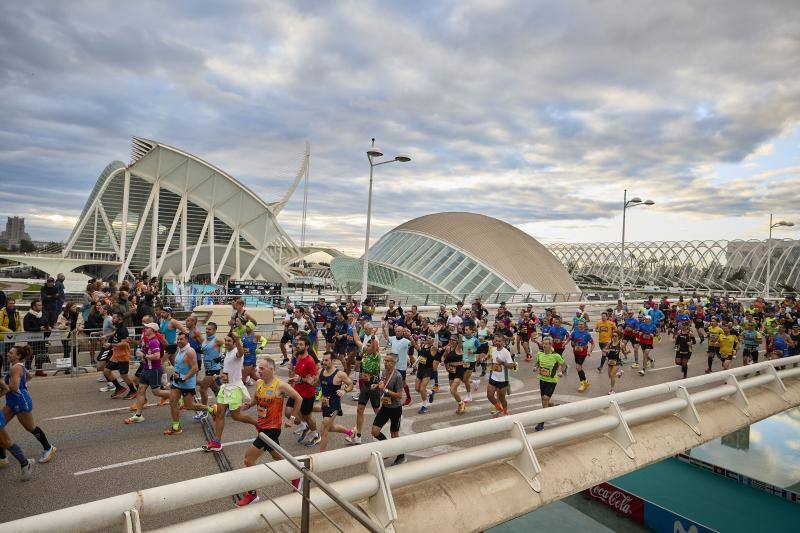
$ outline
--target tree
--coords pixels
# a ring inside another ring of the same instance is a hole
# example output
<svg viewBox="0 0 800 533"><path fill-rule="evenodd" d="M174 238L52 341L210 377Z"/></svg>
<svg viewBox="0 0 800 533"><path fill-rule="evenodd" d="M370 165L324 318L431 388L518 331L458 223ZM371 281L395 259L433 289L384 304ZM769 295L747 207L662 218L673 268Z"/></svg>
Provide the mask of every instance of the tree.
<svg viewBox="0 0 800 533"><path fill-rule="evenodd" d="M33 242L27 239L21 239L19 246L19 253L28 253L35 252L37 248L33 243Z"/></svg>

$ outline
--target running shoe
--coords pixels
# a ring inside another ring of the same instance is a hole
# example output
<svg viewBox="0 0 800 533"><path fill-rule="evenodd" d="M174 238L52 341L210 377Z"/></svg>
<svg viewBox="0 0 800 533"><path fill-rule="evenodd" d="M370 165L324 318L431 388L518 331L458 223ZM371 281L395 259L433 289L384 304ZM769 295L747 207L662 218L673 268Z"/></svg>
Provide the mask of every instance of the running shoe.
<svg viewBox="0 0 800 533"><path fill-rule="evenodd" d="M312 447L316 445L321 441L321 437L317 431L308 441L303 443L304 445L308 447Z"/></svg>
<svg viewBox="0 0 800 533"><path fill-rule="evenodd" d="M402 464L406 462L406 458L405 454L399 454L395 459L392 464L392 466L394 466Z"/></svg>
<svg viewBox="0 0 800 533"><path fill-rule="evenodd" d="M125 400L131 400L135 398L136 396L136 392L130 392L122 399Z"/></svg>
<svg viewBox="0 0 800 533"><path fill-rule="evenodd" d="M161 398L158 403L158 406L164 406L169 404L170 402L171 401L167 398Z"/></svg>
<svg viewBox="0 0 800 533"><path fill-rule="evenodd" d="M256 491L251 491L245 493L242 498L237 501L235 505L238 507L243 507L248 505L252 503L256 503L260 501L260 499Z"/></svg>
<svg viewBox="0 0 800 533"><path fill-rule="evenodd" d="M584 392L589 388L589 384L588 380L583 380L578 388L578 392Z"/></svg>
<svg viewBox="0 0 800 533"><path fill-rule="evenodd" d="M464 402L463 401L459 403L456 412L456 414L462 414L465 412L466 408L466 406Z"/></svg>
<svg viewBox="0 0 800 533"><path fill-rule="evenodd" d="M222 451L222 447L220 442L212 440L207 444L206 444L201 447L204 452L220 452Z"/></svg>
<svg viewBox="0 0 800 533"><path fill-rule="evenodd" d="M121 389L114 392L111 396L112 399L117 399L122 398L129 394L130 393L129 389Z"/></svg>
<svg viewBox="0 0 800 533"><path fill-rule="evenodd" d="M710 369L706 369L704 373L707 374L709 374L713 371Z"/></svg>
<svg viewBox="0 0 800 533"><path fill-rule="evenodd" d="M569 365L565 363L562 368L561 374L559 375L563 376L566 376L568 372L569 368Z"/></svg>
<svg viewBox="0 0 800 533"><path fill-rule="evenodd" d="M431 390L435 393L435 392L439 392L440 389L438 384L435 384L432 388Z"/></svg>
<svg viewBox="0 0 800 533"><path fill-rule="evenodd" d="M297 440L297 442L302 444L309 431L308 427L304 427L306 428L302 430L300 436Z"/></svg>
<svg viewBox="0 0 800 533"><path fill-rule="evenodd" d="M183 431L179 424L177 427L173 425L169 428L163 431L163 434L167 436L176 435L180 435Z"/></svg>
<svg viewBox="0 0 800 533"><path fill-rule="evenodd" d="M355 393L351 395L351 399L355 401L357 401L359 398L359 393Z"/></svg>
<svg viewBox="0 0 800 533"><path fill-rule="evenodd" d="M472 382L472 392L477 392L479 387L480 381L481 380L477 380L473 379Z"/></svg>
<svg viewBox="0 0 800 533"><path fill-rule="evenodd" d="M106 378L102 375L95 380L98 382L107 382Z"/></svg>
<svg viewBox="0 0 800 533"><path fill-rule="evenodd" d="M43 451L41 456L38 463L46 463L50 462L57 451L56 447L51 445L49 449Z"/></svg>
<svg viewBox="0 0 800 533"><path fill-rule="evenodd" d="M435 392L433 391L429 393L428 400L429 403L433 403L433 402L435 398Z"/></svg>
<svg viewBox="0 0 800 533"><path fill-rule="evenodd" d="M124 420L125 425L126 424L132 424L139 423L144 421L144 417L143 416L134 414L130 417Z"/></svg>
<svg viewBox="0 0 800 533"><path fill-rule="evenodd" d="M638 368L639 368L639 366L637 362L635 362L631 364L631 368L635 369Z"/></svg>
<svg viewBox="0 0 800 533"><path fill-rule="evenodd" d="M289 359L283 359L283 361L278 365L281 366L285 366L289 361Z"/></svg>
<svg viewBox="0 0 800 533"><path fill-rule="evenodd" d="M419 408L418 413L419 414L424 414L428 412L428 408L424 405L423 405Z"/></svg>
<svg viewBox="0 0 800 533"><path fill-rule="evenodd" d="M615 394L615 392L612 388L611 390L609 390L608 394L611 395Z"/></svg>
<svg viewBox="0 0 800 533"><path fill-rule="evenodd" d="M351 430L351 434L349 435L345 435L344 439L347 444L353 444L355 443L356 433L356 429L354 426Z"/></svg>
<svg viewBox="0 0 800 533"><path fill-rule="evenodd" d="M597 370L598 373L601 373L602 372L602 368L600 367L598 367Z"/></svg>
<svg viewBox="0 0 800 533"><path fill-rule="evenodd" d="M544 429L544 422L541 422L535 426L534 430L536 431L540 431Z"/></svg>
<svg viewBox="0 0 800 533"><path fill-rule="evenodd" d="M28 481L32 476L33 469L35 465L35 460L29 458L27 464L21 468L21 481Z"/></svg>
<svg viewBox="0 0 800 533"><path fill-rule="evenodd" d="M471 403L473 400L471 396L472 395L468 393L463 400L464 403Z"/></svg>
<svg viewBox="0 0 800 533"><path fill-rule="evenodd" d="M412 402L412 398L409 396L407 396L404 401L403 404L403 406L407 406L411 404Z"/></svg>
<svg viewBox="0 0 800 533"><path fill-rule="evenodd" d="M619 370L617 373L616 377L619 378L621 378L623 376L624 372L623 370Z"/></svg>
<svg viewBox="0 0 800 533"><path fill-rule="evenodd" d="M297 425L297 427L293 430L294 434L298 435L304 432L305 431L307 431L308 427L306 422L301 422L301 423Z"/></svg>
<svg viewBox="0 0 800 533"><path fill-rule="evenodd" d="M2 468L8 466L10 463L9 459L7 457L5 458L0 459L0 468Z"/></svg>
<svg viewBox="0 0 800 533"><path fill-rule="evenodd" d="M99 390L99 392L110 392L116 389L116 388L113 384L109 383L103 387L102 386Z"/></svg>
<svg viewBox="0 0 800 533"><path fill-rule="evenodd" d="M199 422L203 420L204 418L208 416L208 412L206 412L200 411L195 415L191 418L195 421Z"/></svg>
<svg viewBox="0 0 800 533"><path fill-rule="evenodd" d="M355 432L355 428L353 428L354 433L353 434L352 438L347 442L350 444L354 445L358 445L362 444L362 437L356 433Z"/></svg>
<svg viewBox="0 0 800 533"><path fill-rule="evenodd" d="M653 367L653 363L649 358L646 363L645 368L650 369Z"/></svg>
<svg viewBox="0 0 800 533"><path fill-rule="evenodd" d="M646 370L642 369L638 371L638 373L640 376L644 376L645 375L645 371Z"/></svg>

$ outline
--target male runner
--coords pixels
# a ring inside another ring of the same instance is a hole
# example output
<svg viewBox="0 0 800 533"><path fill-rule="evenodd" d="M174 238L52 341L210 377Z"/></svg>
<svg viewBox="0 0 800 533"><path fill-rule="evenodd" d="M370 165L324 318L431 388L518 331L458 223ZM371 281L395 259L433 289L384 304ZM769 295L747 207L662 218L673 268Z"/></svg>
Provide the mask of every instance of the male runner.
<svg viewBox="0 0 800 533"><path fill-rule="evenodd" d="M7 422L2 410L0 410L0 448L9 451L19 463L21 467L21 480L26 481L31 478L35 460L31 458L27 458L19 445L12 441L6 429ZM8 393L10 389L4 381L0 380L0 398Z"/></svg>
<svg viewBox="0 0 800 533"><path fill-rule="evenodd" d="M172 420L172 426L163 432L168 436L181 434L180 415L181 406L178 402L183 401L183 409L207 412L209 406L194 403L196 384L196 377L199 370L197 363L197 355L189 343L189 332L179 332L176 339L177 347L175 356L174 373L172 377L172 386L170 390L170 405Z"/></svg>
<svg viewBox="0 0 800 533"><path fill-rule="evenodd" d="M497 335L493 340L494 345L491 351L491 371L487 388L487 398L493 407L492 414L495 417L508 415L507 393L509 388L508 368L517 370L517 363L514 362L509 351L504 346L504 341L502 336Z"/></svg>
<svg viewBox="0 0 800 533"><path fill-rule="evenodd" d="M216 334L218 325L214 322L208 322L206 325L206 337L201 345L202 357L204 372L204 377L199 383L201 403L208 405L208 391L210 387L216 397L217 393L218 395L221 382L219 377L222 369L222 361L223 357L220 352L224 345L223 339L218 338ZM193 418L199 421L208 415L208 411L202 411Z"/></svg>
<svg viewBox="0 0 800 533"><path fill-rule="evenodd" d="M365 337L363 344L356 334L355 340L358 346L362 351L362 358L360 368L359 381L359 395L357 401L356 425L354 429L356 434L352 442L354 444L361 444L361 433L364 421L364 412L368 402L376 414L380 406L380 394L371 386L378 383L380 379L381 363L381 356L377 339L373 336L369 338Z"/></svg>
<svg viewBox="0 0 800 533"><path fill-rule="evenodd" d="M587 330L587 326L585 321L581 320L576 323L577 329L572 332L570 336L571 345L572 345L576 368L580 381L578 392L585 392L589 387L589 383L582 366L586 358L590 355L593 350L595 345L592 336Z"/></svg>
<svg viewBox="0 0 800 533"><path fill-rule="evenodd" d="M429 394L427 386L435 371L434 366L435 349L433 347L433 338L422 334L418 340L420 347L418 352L417 365L417 373L415 387L422 400L422 404L417 413L424 414L428 412L428 405L434 401L435 394L432 390Z"/></svg>
<svg viewBox="0 0 800 533"><path fill-rule="evenodd" d="M257 419L256 428L259 434L263 433L279 445L279 439L284 409L283 404L286 397L294 400L294 416L287 418L286 426L291 427L298 414L302 399L295 389L275 376L275 362L271 359L263 359L258 362L257 368L260 378L257 382L253 400L249 400L243 405L243 409L248 409L255 404L257 408ZM257 436L245 453L244 462L245 467L254 466L264 451L268 451L274 460L280 460L284 458ZM257 490L246 492L236 505L240 507L259 501Z"/></svg>
<svg viewBox="0 0 800 533"><path fill-rule="evenodd" d="M242 373L244 349L238 334L231 332L224 338L224 352L221 377L222 384L217 397L217 404L210 410L214 416L215 435L208 444L202 446L204 452L220 452L222 448L221 442L225 424L225 413L230 410L232 419L240 422L257 426L257 420L243 413L241 409L245 401L250 399L249 393L242 380Z"/></svg>
<svg viewBox="0 0 800 533"><path fill-rule="evenodd" d="M617 330L615 323L609 319L607 311L606 312L601 313L601 320L596 323L595 330L598 334L598 344L601 351L601 359L599 367L597 369L598 373L601 372L607 357L608 346L611 341L613 332Z"/></svg>
<svg viewBox="0 0 800 533"><path fill-rule="evenodd" d="M758 362L759 354L759 350L758 348L761 342L761 333L756 329L756 325L752 320L748 320L745 324L745 329L742 335L743 339L743 364L747 365Z"/></svg>
<svg viewBox="0 0 800 533"><path fill-rule="evenodd" d="M642 367L639 371L639 375L644 376L646 369L654 368L655 364L655 358L651 354L656 336L658 336L658 327L652 323L652 317L649 315L645 315L642 322L638 324L638 340L642 350Z"/></svg>
<svg viewBox="0 0 800 533"><path fill-rule="evenodd" d="M411 335L410 330L396 324L394 330L394 335L389 338L392 353L396 354L397 358L396 368L403 378L405 397L404 405L409 405L412 401L409 386L405 383L407 370L409 365L409 347L418 348L418 345ZM413 367L413 357L411 364Z"/></svg>
<svg viewBox="0 0 800 533"><path fill-rule="evenodd" d="M621 357L622 353L621 336L618 330L614 329L611 334L611 338L606 347L606 356L608 363L608 374L610 382L610 387L609 394L615 394L615 388L616 380L623 375L623 371L621 369Z"/></svg>
<svg viewBox="0 0 800 533"><path fill-rule="evenodd" d="M137 388L128 375L131 356L128 327L124 325L124 318L121 313L115 312L112 316L112 322L115 328L114 333L103 347L112 351L103 370L107 382L113 384L116 389L111 398L123 398L127 400L134 398ZM117 372L119 377L115 378L113 372Z"/></svg>
<svg viewBox="0 0 800 533"><path fill-rule="evenodd" d="M714 359L714 357L719 355L720 348L719 337L725 332L719 325L718 319L714 317L710 319L710 324L706 331L708 336L707 355L707 362L708 366L705 372L707 374L712 372L712 366Z"/></svg>
<svg viewBox="0 0 800 533"><path fill-rule="evenodd" d="M540 343L541 349L537 354L534 369L538 376L539 382L541 399L543 408L548 408L559 378L558 367L564 365L564 360L561 354L554 351L552 345L552 341L549 337L545 337ZM541 422L535 426L535 431L540 431L544 429L544 422Z"/></svg>
<svg viewBox="0 0 800 533"><path fill-rule="evenodd" d="M330 432L342 433L346 435L345 439L347 443L352 443L354 434L353 430L335 423L336 417L344 415L341 408L341 399L347 392L351 392L354 388L354 384L348 375L343 371L339 370L335 367L331 352L324 352L322 358L322 369L319 374L318 379L322 394L321 402L323 419L320 437L320 451L326 451ZM311 446L314 444L306 444Z"/></svg>
<svg viewBox="0 0 800 533"><path fill-rule="evenodd" d="M631 368L635 369L639 367L639 352L637 332L638 331L639 321L635 318L633 309L629 309L626 316L623 320L622 329L623 327L623 334L621 344L623 352L628 352L627 348L628 344L631 344L633 348L634 361L631 365Z"/></svg>
<svg viewBox="0 0 800 533"><path fill-rule="evenodd" d="M151 389L154 395L168 401L170 396L169 392L162 389L161 378L163 374L162 351L161 343L156 335L159 330L159 324L151 322L144 325L141 348L142 352L141 373L139 379L139 387L134 401L135 413L123 422L127 424L131 424L143 422L142 410L147 403L147 389Z"/></svg>
<svg viewBox="0 0 800 533"><path fill-rule="evenodd" d="M548 333L551 340L551 347L553 351L560 355L562 355L569 337L569 332L561 324L561 317L557 315L554 315ZM560 367L559 376L567 376L568 365L562 362ZM544 350L542 342L547 337L543 337L542 341L537 341L540 351Z"/></svg>
<svg viewBox="0 0 800 533"><path fill-rule="evenodd" d="M297 442L310 446L314 446L319 443L321 439L317 427L315 419L312 413L316 396L316 382L318 375L316 362L309 352L309 342L304 336L297 340L295 349L296 361L294 368L294 376L291 380L295 389L302 398L300 409L300 418L304 427ZM305 440L308 435L308 441Z"/></svg>
<svg viewBox="0 0 800 533"><path fill-rule="evenodd" d="M476 369L477 361L477 354L480 346L480 342L474 335L474 328L470 326L464 326L464 334L461 339L462 351L462 362L464 369L463 381L466 391L464 401L468 403L472 401L471 390L477 391L479 381L473 382L472 376Z"/></svg>
<svg viewBox="0 0 800 533"><path fill-rule="evenodd" d="M371 385L372 390L378 391L381 395L381 406L374 419L371 431L373 438L380 440L386 440L386 436L381 431L386 422L390 422L390 432L391 438L397 438L401 427L403 383L401 375L396 369L397 354L389 353L384 358L384 367L385 371L381 376L379 383ZM391 464L396 465L404 463L406 459L404 454L399 454Z"/></svg>
<svg viewBox="0 0 800 533"><path fill-rule="evenodd" d="M739 337L732 332L730 324L727 323L723 325L723 334L719 335L718 339L719 343L719 356L722 362L723 368L726 370L730 368L730 364L733 357L739 344Z"/></svg>

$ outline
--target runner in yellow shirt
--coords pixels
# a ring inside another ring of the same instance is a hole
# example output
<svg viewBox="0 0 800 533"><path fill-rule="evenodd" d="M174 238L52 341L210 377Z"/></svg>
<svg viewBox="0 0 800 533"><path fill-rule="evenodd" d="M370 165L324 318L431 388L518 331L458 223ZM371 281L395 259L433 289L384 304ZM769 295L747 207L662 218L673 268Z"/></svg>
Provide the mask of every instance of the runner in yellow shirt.
<svg viewBox="0 0 800 533"><path fill-rule="evenodd" d="M596 369L600 374L607 359L609 346L612 338L612 333L617 330L615 323L609 319L608 313L605 312L601 314L601 320L596 323L595 330L598 334L598 343L601 350L601 359L599 367Z"/></svg>
<svg viewBox="0 0 800 533"><path fill-rule="evenodd" d="M735 353L739 343L739 337L731 331L731 326L727 323L723 325L723 333L718 337L719 343L719 356L722 362L723 368L726 370L730 368L730 363Z"/></svg>

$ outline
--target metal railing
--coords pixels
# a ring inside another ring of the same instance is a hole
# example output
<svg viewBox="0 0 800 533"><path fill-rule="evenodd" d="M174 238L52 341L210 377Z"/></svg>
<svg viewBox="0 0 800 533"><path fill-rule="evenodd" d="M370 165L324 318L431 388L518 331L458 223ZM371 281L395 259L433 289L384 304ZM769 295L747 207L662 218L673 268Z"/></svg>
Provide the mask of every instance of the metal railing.
<svg viewBox="0 0 800 533"><path fill-rule="evenodd" d="M697 434L701 434L697 405L719 399L726 399L748 416L749 401L745 391L755 387L767 387L785 399L786 387L783 380L800 377L800 367L785 368L800 363L799 355L671 382L537 410L324 452L310 456L311 470L317 474L344 468L367 466L367 472L330 484L331 488L349 502L364 501L369 513L387 528L398 518L391 491L494 461L507 461L524 476L534 491L541 492L541 468L535 450L577 439L606 434L631 458L635 456L632 446L635 440L630 427L662 416L675 415ZM284 460L130 493L22 519L0 525L0 532L27 533L60 530L83 532L109 528L112 524L122 524L124 513L156 515L254 489L277 484L297 473L296 466ZM242 508L173 525L158 531L203 533L218 533L264 529L264 520L274 526L302 514L303 496L292 493ZM388 468L383 465L383 458L488 437L490 442ZM524 427L578 415L594 416L529 434ZM320 509L334 508L339 504L327 494L312 490L309 499ZM625 405L643 401L647 404L623 409Z"/></svg>

